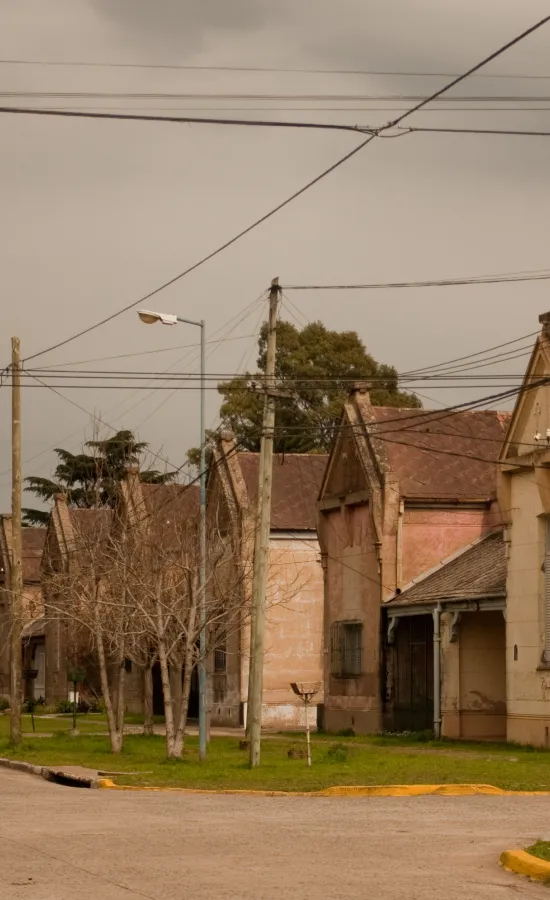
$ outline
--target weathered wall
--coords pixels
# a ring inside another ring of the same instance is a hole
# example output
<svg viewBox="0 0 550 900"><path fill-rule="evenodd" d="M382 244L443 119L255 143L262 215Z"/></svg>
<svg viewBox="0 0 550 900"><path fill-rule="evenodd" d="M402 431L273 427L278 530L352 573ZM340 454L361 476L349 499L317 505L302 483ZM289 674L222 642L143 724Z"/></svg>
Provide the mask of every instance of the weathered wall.
<svg viewBox="0 0 550 900"><path fill-rule="evenodd" d="M495 504L492 509L449 510L405 508L403 526L403 550L402 583L404 585L480 537L498 523L499 515Z"/></svg>
<svg viewBox="0 0 550 900"><path fill-rule="evenodd" d="M459 629L460 679L460 736L464 738L484 738L503 739L506 734L506 670L505 647L505 624L502 612L498 611L465 612L461 617Z"/></svg>
<svg viewBox="0 0 550 900"><path fill-rule="evenodd" d="M0 697L8 697L10 688L10 647L9 624L8 618L9 614L9 592L2 583L0 587ZM28 583L23 585L23 595L22 599L23 609L23 621L26 623L43 615L44 609L42 590L40 584Z"/></svg>
<svg viewBox="0 0 550 900"><path fill-rule="evenodd" d="M362 504L324 512L321 517L322 544L326 557L325 618L325 704L324 717L327 730L335 731L352 727L357 733L372 733L380 728L380 576L368 504ZM355 678L336 678L331 673L330 643L332 622L344 620L357 620L363 624L362 675Z"/></svg>
<svg viewBox="0 0 550 900"><path fill-rule="evenodd" d="M291 728L302 727L304 723L303 703L294 694L290 686L291 682L318 682L321 688L314 700L310 713L310 721L313 726L316 722L316 705L323 702L323 576L318 539L276 538L272 536L270 543L268 593L266 621L264 677L262 720L264 727Z"/></svg>
<svg viewBox="0 0 550 900"><path fill-rule="evenodd" d="M461 734L460 711L460 666L459 641L451 641L452 631L452 614L443 612L440 619L441 639L441 733L443 737L452 738L459 738Z"/></svg>
<svg viewBox="0 0 550 900"><path fill-rule="evenodd" d="M507 588L506 654L507 668L507 735L509 740L545 746L549 746L550 712L550 669L541 664L544 644L544 575L542 570L545 544L545 524L542 505L537 484L537 470L514 475L511 480L510 497L513 525L508 529L509 549Z"/></svg>

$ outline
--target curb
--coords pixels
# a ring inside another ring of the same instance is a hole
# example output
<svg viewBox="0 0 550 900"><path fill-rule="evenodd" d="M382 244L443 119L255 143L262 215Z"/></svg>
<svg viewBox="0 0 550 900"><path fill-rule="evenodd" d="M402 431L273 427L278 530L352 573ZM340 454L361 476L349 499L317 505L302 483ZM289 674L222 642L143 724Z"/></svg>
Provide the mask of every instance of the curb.
<svg viewBox="0 0 550 900"><path fill-rule="evenodd" d="M508 871L525 876L537 881L550 883L550 862L538 858L523 850L509 850L502 853L500 857L500 864Z"/></svg>
<svg viewBox="0 0 550 900"><path fill-rule="evenodd" d="M165 792L188 794L256 796L269 797L405 797L432 796L474 796L479 795L502 796L515 796L548 795L550 792L532 792L508 791L491 785L471 784L415 785L339 786L334 786L318 791L291 791L240 789L208 789L129 785L117 785L110 779L99 779L97 786L101 789L124 791Z"/></svg>
<svg viewBox="0 0 550 900"><path fill-rule="evenodd" d="M96 789L100 786L99 780L95 779L68 773L60 769L35 765L23 761L6 758L0 758L0 766L44 778L45 780L68 786L83 788Z"/></svg>

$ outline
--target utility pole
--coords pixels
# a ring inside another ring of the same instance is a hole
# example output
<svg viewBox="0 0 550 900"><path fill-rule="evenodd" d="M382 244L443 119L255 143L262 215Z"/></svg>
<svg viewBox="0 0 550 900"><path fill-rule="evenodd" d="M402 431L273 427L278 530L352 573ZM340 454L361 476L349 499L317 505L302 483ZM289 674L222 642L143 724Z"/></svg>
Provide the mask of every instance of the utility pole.
<svg viewBox="0 0 550 900"><path fill-rule="evenodd" d="M22 575L22 458L21 446L20 345L19 338L12 337L12 524L11 583L10 632L10 705L11 709L10 728L10 739L12 744L19 744L22 738L21 729L22 652L21 647L23 582Z"/></svg>
<svg viewBox="0 0 550 900"><path fill-rule="evenodd" d="M259 513L255 536L252 595L249 686L248 703L249 767L257 767L260 762L261 728L263 689L265 618L271 514L271 505L275 411L275 384L276 328L280 288L278 278L272 280L270 293L264 406L259 471Z"/></svg>

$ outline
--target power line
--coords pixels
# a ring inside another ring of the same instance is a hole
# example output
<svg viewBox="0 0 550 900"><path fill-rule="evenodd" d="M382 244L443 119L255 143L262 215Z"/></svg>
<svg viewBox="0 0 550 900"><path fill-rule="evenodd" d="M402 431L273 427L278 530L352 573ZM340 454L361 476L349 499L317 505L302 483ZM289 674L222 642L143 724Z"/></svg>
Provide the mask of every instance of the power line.
<svg viewBox="0 0 550 900"><path fill-rule="evenodd" d="M243 321L255 307L259 300L263 298L266 292L264 291L262 294L224 323L213 333L214 337L220 333L225 332L225 336L218 340L212 340L206 343L214 344L214 348L208 352L210 356L215 352L219 344L232 339L228 336L234 328L241 324ZM95 414L81 407L80 407L92 420L105 426L115 433L119 430ZM55 449L55 445L52 445L23 460L24 465ZM123 416L130 412L148 398L146 396L139 399L138 403L123 412ZM58 391L52 388L57 395L72 405L77 406L73 401L66 397ZM58 444L70 439L80 430L72 432L61 440ZM201 345L195 344L190 344L177 349L184 349L188 348L195 349ZM46 377L49 373L47 369L35 371ZM119 404L116 404L107 410L108 414L112 413ZM172 365L175 365L191 354L187 353ZM157 454L156 456L167 464L172 465L170 462ZM0 477L8 473L10 470L0 473ZM144 423L140 423L139 428ZM168 367L168 371L172 367Z"/></svg>
<svg viewBox="0 0 550 900"><path fill-rule="evenodd" d="M376 135L372 134L353 149L347 153L296 192L220 246L186 269L146 295L96 323L42 351L37 352L23 361L26 362L59 348L107 323L125 312L146 301L222 252L275 214L353 157L373 140ZM399 125L406 117L419 110L448 91L547 23L550 19L550 15L545 17L459 76L386 125L381 131Z"/></svg>
<svg viewBox="0 0 550 900"><path fill-rule="evenodd" d="M458 73L440 72L428 72L371 70L281 67L258 66L210 65L107 62L89 61L61 61L18 59L0 59L0 65L11 65L64 67L117 68L150 69L194 71L251 72L302 74L325 74L394 77L438 77L453 78ZM489 79L550 80L550 75L536 75L521 73L516 74L508 73L483 73L476 77Z"/></svg>
<svg viewBox="0 0 550 900"><path fill-rule="evenodd" d="M243 230L192 265L147 294L94 324L69 337L45 349L26 358L23 362L27 362L61 347L89 333L148 300L215 257L270 218L355 155L375 138L373 134L369 137L297 191Z"/></svg>
<svg viewBox="0 0 550 900"><path fill-rule="evenodd" d="M505 130L501 129L449 128L414 127L402 129L404 134L410 134L419 132L432 133L476 134L487 135L529 136L534 137L543 137L550 136L550 131Z"/></svg>
<svg viewBox="0 0 550 900"><path fill-rule="evenodd" d="M490 284L510 282L522 282L550 280L550 270L540 270L536 272L519 274L513 273L499 275L475 276L452 279L445 279L421 281L395 282L348 284L304 285L285 285L284 290L308 291L319 290L368 290L457 286Z"/></svg>
<svg viewBox="0 0 550 900"><path fill-rule="evenodd" d="M303 111L316 112L333 112L344 113L360 111L381 112L407 112L411 107L359 106L340 106L336 107L318 106L242 106L238 107L218 106L189 106L179 107L125 105L121 106L106 105L86 106L71 104L67 106L55 106L26 108L24 112L33 113L37 110L46 109L50 111L74 110L89 111L97 110L112 111L130 110L135 112L141 109L148 111L167 112L173 111L214 112L218 111L231 112L299 112ZM550 111L550 106L492 107L480 107L476 105L472 107L439 107L432 109L423 109L424 113L459 112L517 112ZM5 110L10 111L18 108L10 106Z"/></svg>
<svg viewBox="0 0 550 900"><path fill-rule="evenodd" d="M129 113L91 112L15 107L0 107L0 113L63 117L67 118L106 119L129 121L163 122L185 124L204 124L232 126L290 128L318 130L330 130L349 131L357 133L364 133L370 130L359 126L345 125L334 123L314 123L271 120L255 120L197 117L179 117L160 115Z"/></svg>
<svg viewBox="0 0 550 900"><path fill-rule="evenodd" d="M413 375L419 373L423 373L448 366L448 365L471 359L478 356L483 357L488 353L502 348L507 347L538 335L538 331L524 335L519 338L490 347L478 352L449 360L444 362L427 366L421 369L413 370L403 373L406 375Z"/></svg>
<svg viewBox="0 0 550 900"><path fill-rule="evenodd" d="M203 102L212 100L222 102L235 101L296 102L336 102L340 103L355 102L438 102L438 97L442 91L436 96L421 94L334 94L320 93L316 94L300 93L220 93L208 92L192 93L150 92L78 91L22 91L0 91L0 97L7 99L50 99L83 100L89 99L138 101L143 100L192 101ZM513 103L550 102L550 95L538 95L454 95L446 98L445 102L454 103ZM456 86L463 77L461 76L451 84Z"/></svg>
<svg viewBox="0 0 550 900"><path fill-rule="evenodd" d="M40 371L46 372L51 369L60 369L65 366L76 365L82 365L94 362L108 361L113 360L175 351L183 349L193 348L199 348L201 343L196 342L189 344L155 349L115 355L76 361L72 361L65 363L58 363L53 366L44 366ZM258 337L260 333L251 333L251 334L206 341L206 345L218 344L233 341L247 339L251 337Z"/></svg>

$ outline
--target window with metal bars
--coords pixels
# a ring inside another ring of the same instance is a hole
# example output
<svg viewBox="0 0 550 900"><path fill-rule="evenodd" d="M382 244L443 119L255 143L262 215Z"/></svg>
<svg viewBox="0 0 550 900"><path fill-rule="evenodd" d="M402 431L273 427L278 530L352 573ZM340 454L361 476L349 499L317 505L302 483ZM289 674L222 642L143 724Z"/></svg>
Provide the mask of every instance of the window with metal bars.
<svg viewBox="0 0 550 900"><path fill-rule="evenodd" d="M340 621L333 623L331 629L331 671L333 676L343 678L358 677L362 672L362 646L363 624L357 621Z"/></svg>
<svg viewBox="0 0 550 900"><path fill-rule="evenodd" d="M225 673L227 669L227 652L225 646L215 649L214 654L214 673Z"/></svg>

